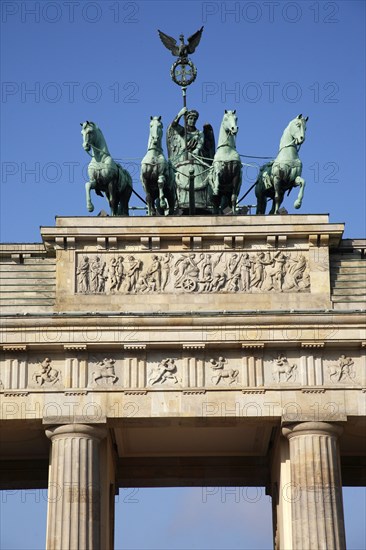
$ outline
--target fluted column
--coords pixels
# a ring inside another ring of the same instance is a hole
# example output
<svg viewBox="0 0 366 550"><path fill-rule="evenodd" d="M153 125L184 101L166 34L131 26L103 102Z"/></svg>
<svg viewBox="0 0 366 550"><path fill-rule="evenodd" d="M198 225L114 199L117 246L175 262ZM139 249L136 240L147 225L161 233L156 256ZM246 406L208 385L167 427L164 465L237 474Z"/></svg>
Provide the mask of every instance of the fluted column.
<svg viewBox="0 0 366 550"><path fill-rule="evenodd" d="M46 550L101 550L101 514L100 503L101 497L100 474L100 459L99 442L108 435L105 429L97 426L78 424L72 424L52 427L46 430L46 434L52 442L49 471L48 516Z"/></svg>
<svg viewBox="0 0 366 550"><path fill-rule="evenodd" d="M289 440L291 471L292 540L294 549L301 550L342 550L346 548L343 510L342 489L338 443L338 438L343 429L338 425L324 422L303 422L285 426L282 431Z"/></svg>

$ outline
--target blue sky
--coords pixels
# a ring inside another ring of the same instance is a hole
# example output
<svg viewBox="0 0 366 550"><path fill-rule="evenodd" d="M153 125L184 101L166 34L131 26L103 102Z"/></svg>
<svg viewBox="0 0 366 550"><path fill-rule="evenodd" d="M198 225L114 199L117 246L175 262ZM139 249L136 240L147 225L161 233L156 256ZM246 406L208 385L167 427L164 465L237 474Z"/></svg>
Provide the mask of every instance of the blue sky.
<svg viewBox="0 0 366 550"><path fill-rule="evenodd" d="M291 119L300 113L309 116L306 140L300 151L307 188L301 213L329 213L333 222L346 222L346 237L363 237L365 233L365 103L365 53L364 2L117 2L3 2L2 7L2 122L1 241L39 241L39 225L53 225L55 215L87 215L84 196L85 170L89 158L82 148L79 123L87 119L96 121L103 131L113 156L122 159L134 178L136 191L140 191L139 162L147 150L149 115L161 115L166 127L181 107L181 91L170 79L170 67L174 59L158 40L157 27L177 38L181 31L187 36L205 24L203 38L193 58L198 68L198 80L188 89L188 106L200 110L199 124L210 121L217 137L224 109L237 108L239 120L238 151L243 154L258 156L275 156L283 130ZM242 193L249 189L257 174L256 159L243 159L255 167L244 167ZM286 209L293 213L294 192L285 202ZM106 207L104 199L97 197L95 213ZM244 202L253 204L255 199L253 191ZM134 196L131 204L141 206L141 202Z"/></svg>
<svg viewBox="0 0 366 550"><path fill-rule="evenodd" d="M188 36L204 25L202 41L192 58L198 69L197 81L188 89L188 106L200 111L199 128L205 122L212 123L217 138L224 109L237 109L240 129L236 148L244 155L275 156L282 133L289 121L300 113L309 117L306 140L299 152L307 185L301 213L329 213L332 222L346 222L345 237L362 238L365 234L365 4L361 1L319 2L315 1L191 2L120 1L80 2L2 2L1 65L2 88L1 103L1 213L0 240L7 242L36 242L40 240L39 225L53 225L55 215L78 216L87 215L84 189L85 171L89 158L83 150L79 122L92 119L101 127L113 156L122 160L133 176L136 192L143 193L138 179L139 161L146 153L150 115L161 115L166 127L182 106L181 91L169 78L173 56L159 43L157 28L175 37L182 32ZM264 496L255 504L214 501L202 505L201 489L140 491L138 504L119 502L116 524L117 548L266 548L271 546L271 530L264 528L254 537L257 521L262 528L270 517L270 501ZM17 495L7 495L1 509L1 549L41 548L44 544L45 505ZM348 548L358 549L366 546L364 525L365 491L348 489L346 495ZM255 182L257 160L247 158L243 173L242 194ZM95 198L96 213L107 206L103 199ZM294 192L283 204L293 213ZM148 530L136 528L141 513ZM20 522L33 528L13 531ZM255 204L253 191L244 204ZM130 204L141 207L141 202L134 197Z"/></svg>

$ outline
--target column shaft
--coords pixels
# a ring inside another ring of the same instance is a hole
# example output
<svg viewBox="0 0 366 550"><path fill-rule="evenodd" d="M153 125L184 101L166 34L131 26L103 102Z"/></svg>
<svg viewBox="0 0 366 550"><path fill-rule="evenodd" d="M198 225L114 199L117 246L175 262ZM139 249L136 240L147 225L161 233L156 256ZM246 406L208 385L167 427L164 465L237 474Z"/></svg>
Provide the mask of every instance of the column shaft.
<svg viewBox="0 0 366 550"><path fill-rule="evenodd" d="M345 550L345 537L341 480L338 444L338 437L343 430L340 426L323 422L304 422L282 428L284 435L289 439L291 470L291 489L293 548L300 550L306 549L323 550Z"/></svg>
<svg viewBox="0 0 366 550"><path fill-rule="evenodd" d="M99 443L106 435L106 431L102 428L89 425L74 424L57 426L46 430L46 434L52 441L49 474L48 519L47 524L47 550L96 550L101 548L100 523L101 512L100 507L101 490L100 485L100 468Z"/></svg>

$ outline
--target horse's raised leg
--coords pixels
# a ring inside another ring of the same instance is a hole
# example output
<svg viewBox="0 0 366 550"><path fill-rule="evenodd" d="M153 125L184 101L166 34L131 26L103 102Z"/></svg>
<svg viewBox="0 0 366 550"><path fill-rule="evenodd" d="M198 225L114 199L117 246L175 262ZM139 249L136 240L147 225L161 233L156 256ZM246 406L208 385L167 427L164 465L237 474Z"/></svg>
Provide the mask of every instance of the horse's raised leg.
<svg viewBox="0 0 366 550"><path fill-rule="evenodd" d="M87 209L89 212L93 212L94 210L94 206L91 201L90 190L96 188L96 183L94 182L89 182L86 182L85 186L86 194L86 203Z"/></svg>
<svg viewBox="0 0 366 550"><path fill-rule="evenodd" d="M301 206L304 194L305 186L305 180L299 176L295 178L295 187L300 186L300 190L299 191L298 196L294 203L294 207L298 210Z"/></svg>

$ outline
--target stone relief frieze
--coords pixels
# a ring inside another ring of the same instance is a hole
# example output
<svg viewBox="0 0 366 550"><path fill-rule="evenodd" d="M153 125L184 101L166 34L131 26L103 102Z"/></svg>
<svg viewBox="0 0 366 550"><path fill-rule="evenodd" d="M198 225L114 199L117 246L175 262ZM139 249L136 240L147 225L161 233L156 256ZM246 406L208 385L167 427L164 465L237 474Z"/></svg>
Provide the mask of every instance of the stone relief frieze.
<svg viewBox="0 0 366 550"><path fill-rule="evenodd" d="M51 366L52 360L47 357L41 362L39 362L39 369L33 373L32 380L36 386L52 386L57 384L61 382L61 374L59 370Z"/></svg>
<svg viewBox="0 0 366 550"><path fill-rule="evenodd" d="M64 357L58 353L44 358L33 356L25 366L16 359L6 359L1 361L1 372L0 391L20 391L35 389L78 392L96 389L136 391L172 389L193 390L203 390L217 388L251 391L279 385L298 386L304 391L324 391L335 386L354 385L362 384L363 375L361 358L332 352L317 354L312 353L298 355L294 350L275 352L264 349L251 353L228 350L225 356L219 354L219 348L216 352L205 350L196 351L183 349L180 355L164 355L156 350L139 349L135 352L116 352L111 356L99 353L80 360L70 357L70 352ZM29 364L29 375L24 381L19 375L22 369L27 372Z"/></svg>
<svg viewBox="0 0 366 550"><path fill-rule="evenodd" d="M220 382L226 382L230 385L238 382L239 370L231 368L227 368L228 360L221 356L216 360L211 358L209 362L212 370L214 374L211 378L212 383L216 385L220 384Z"/></svg>
<svg viewBox="0 0 366 550"><path fill-rule="evenodd" d="M177 376L177 367L173 358L166 358L160 361L158 365L151 368L149 375L148 382L150 385L159 384L164 384L165 382L177 384L180 381Z"/></svg>
<svg viewBox="0 0 366 550"><path fill-rule="evenodd" d="M346 357L343 353L335 364L334 362L327 366L329 378L332 383L345 383L349 382L354 383L356 374L354 368L354 361L350 357Z"/></svg>
<svg viewBox="0 0 366 550"><path fill-rule="evenodd" d="M90 385L95 386L111 386L118 381L118 377L115 373L115 360L110 358L104 358L103 360L97 361L95 365L93 365L94 370L92 370L91 375L91 380Z"/></svg>
<svg viewBox="0 0 366 550"><path fill-rule="evenodd" d="M297 364L290 364L287 357L284 353L279 353L277 357L273 359L272 364L272 372L273 380L278 383L285 382L296 382L296 376Z"/></svg>
<svg viewBox="0 0 366 550"><path fill-rule="evenodd" d="M259 251L254 252L223 252L201 253L197 252L156 254L146 253L112 255L108 253L86 255L78 254L76 270L76 292L83 294L112 294L119 293L126 294L171 293L207 293L228 292L232 293L263 292L310 292L310 278L307 258L299 251Z"/></svg>

